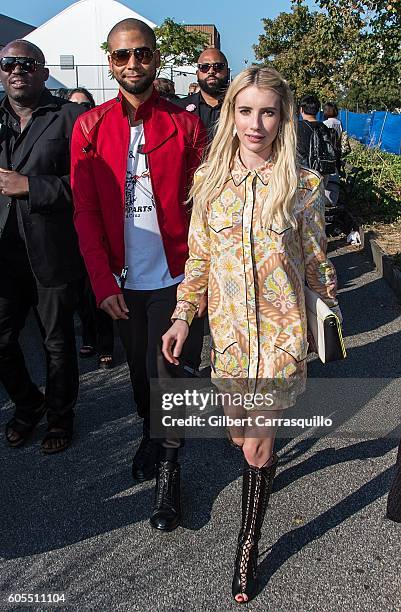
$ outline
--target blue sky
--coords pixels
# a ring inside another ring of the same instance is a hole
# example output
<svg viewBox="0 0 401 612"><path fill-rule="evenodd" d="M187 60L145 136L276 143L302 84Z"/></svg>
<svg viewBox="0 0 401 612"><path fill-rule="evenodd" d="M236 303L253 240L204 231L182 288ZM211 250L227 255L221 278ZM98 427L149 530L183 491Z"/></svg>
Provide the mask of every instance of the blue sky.
<svg viewBox="0 0 401 612"><path fill-rule="evenodd" d="M216 25L221 37L221 48L226 53L233 72L236 73L244 67L244 59L250 61L254 60L252 45L258 43L258 36L263 33L261 19L265 17L271 18L277 16L280 12L289 11L291 5L290 0L275 0L271 2L264 0L249 0L242 2L230 0L198 0L194 1L186 0L125 0L121 3L154 22L159 24L167 17L173 17L177 22L192 23L210 23ZM18 0L16 3L9 2L1 10L4 14L36 26L40 25L75 2L67 0ZM308 5L314 5L311 0Z"/></svg>

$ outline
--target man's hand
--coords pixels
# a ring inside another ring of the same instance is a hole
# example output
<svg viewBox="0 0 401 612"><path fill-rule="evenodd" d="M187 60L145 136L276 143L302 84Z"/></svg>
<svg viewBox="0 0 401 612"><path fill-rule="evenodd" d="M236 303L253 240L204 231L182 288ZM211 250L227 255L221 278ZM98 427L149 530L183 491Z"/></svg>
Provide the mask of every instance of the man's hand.
<svg viewBox="0 0 401 612"><path fill-rule="evenodd" d="M162 352L167 361L175 365L179 365L178 357L181 355L183 345L189 333L189 325L184 321L177 319L166 333L162 337Z"/></svg>
<svg viewBox="0 0 401 612"><path fill-rule="evenodd" d="M104 310L113 320L117 320L122 319L127 320L129 319L128 315L129 311L125 302L124 298L122 294L116 294L108 297L100 303L100 309Z"/></svg>
<svg viewBox="0 0 401 612"><path fill-rule="evenodd" d="M208 293L206 292L202 297L200 301L198 310L195 316L199 318L203 317L206 314L208 305Z"/></svg>
<svg viewBox="0 0 401 612"><path fill-rule="evenodd" d="M29 186L28 177L14 171L6 170L0 167L0 193L7 196L14 197L22 197L28 195L29 191Z"/></svg>

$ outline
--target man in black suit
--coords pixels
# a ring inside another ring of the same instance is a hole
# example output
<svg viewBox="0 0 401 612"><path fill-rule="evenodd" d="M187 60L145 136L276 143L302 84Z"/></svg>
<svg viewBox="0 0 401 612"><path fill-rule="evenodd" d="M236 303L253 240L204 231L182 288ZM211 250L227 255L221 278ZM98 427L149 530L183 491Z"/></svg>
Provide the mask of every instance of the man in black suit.
<svg viewBox="0 0 401 612"><path fill-rule="evenodd" d="M68 447L72 436L74 408L78 391L78 372L73 321L73 315L76 304L76 281L83 276L83 266L72 221L72 199L69 181L70 166L69 143L75 119L84 111L83 107L52 96L44 85L49 75L43 54L39 48L26 40L15 40L0 50L0 78L6 94L0 105L0 378L15 406L15 414L6 427L6 437L10 447L18 447L24 443L46 411L48 416L48 429L42 443L42 450L47 453L59 452ZM26 367L18 338L32 306L43 338L47 369L45 396L32 381Z"/></svg>
<svg viewBox="0 0 401 612"><path fill-rule="evenodd" d="M211 141L215 132L225 94L229 80L229 69L227 59L221 51L215 48L208 48L199 55L198 63L197 78L200 90L198 92L176 101L179 106L198 115L208 131L208 141Z"/></svg>

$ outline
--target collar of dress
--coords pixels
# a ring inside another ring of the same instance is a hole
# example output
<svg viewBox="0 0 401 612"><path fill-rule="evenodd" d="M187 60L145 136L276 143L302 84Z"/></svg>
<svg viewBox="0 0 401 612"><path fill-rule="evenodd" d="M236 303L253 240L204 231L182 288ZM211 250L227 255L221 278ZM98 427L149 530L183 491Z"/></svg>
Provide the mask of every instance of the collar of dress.
<svg viewBox="0 0 401 612"><path fill-rule="evenodd" d="M264 185L267 185L270 179L274 165L270 158L260 166L253 170L250 170L245 167L242 162L239 155L239 150L237 150L235 156L234 160L233 165L230 172L232 180L236 186L240 185L249 175L255 176L256 174L261 181Z"/></svg>

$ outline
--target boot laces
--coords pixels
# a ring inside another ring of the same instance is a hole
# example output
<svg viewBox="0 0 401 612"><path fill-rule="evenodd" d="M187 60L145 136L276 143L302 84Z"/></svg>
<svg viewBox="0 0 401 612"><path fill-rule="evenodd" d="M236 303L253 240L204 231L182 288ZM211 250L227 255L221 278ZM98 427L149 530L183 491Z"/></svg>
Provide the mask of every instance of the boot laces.
<svg viewBox="0 0 401 612"><path fill-rule="evenodd" d="M254 580L256 577L256 570L257 554L251 556L251 552L255 545L254 538L249 534L246 539L240 546L240 558L239 569L241 586L244 593L246 592L247 581L249 568L249 563L252 577Z"/></svg>
<svg viewBox="0 0 401 612"><path fill-rule="evenodd" d="M176 468L172 468L165 463L161 463L159 469L159 473L157 494L157 498L156 503L158 507L165 505L174 505L173 500L173 484L176 477Z"/></svg>

